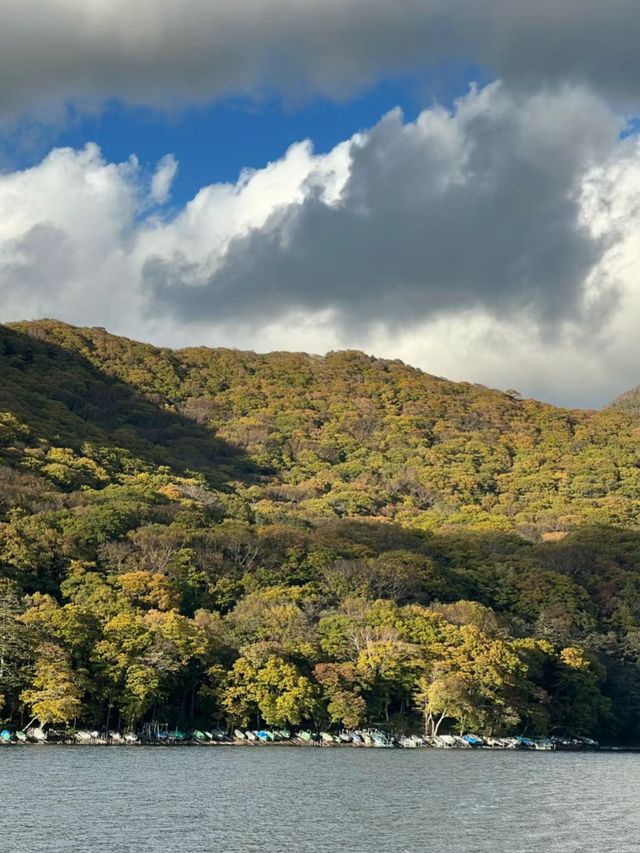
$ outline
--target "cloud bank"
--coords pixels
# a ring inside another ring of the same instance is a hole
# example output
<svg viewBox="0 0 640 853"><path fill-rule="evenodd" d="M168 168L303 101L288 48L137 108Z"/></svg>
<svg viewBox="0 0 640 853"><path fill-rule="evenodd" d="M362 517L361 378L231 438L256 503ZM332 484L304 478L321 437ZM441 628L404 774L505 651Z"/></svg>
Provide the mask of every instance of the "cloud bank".
<svg viewBox="0 0 640 853"><path fill-rule="evenodd" d="M286 204L279 203L263 224L227 242L224 253L197 263L177 247L170 255L149 261L142 271L155 308L184 320L260 317L271 321L288 310L314 311L333 310L346 329L378 322L402 328L443 313L481 308L506 317L523 310L548 331L565 318L585 319L585 281L604 250L605 240L597 240L580 217L580 185L587 169L607 155L616 139L620 124L600 102L582 90L566 90L556 95L537 95L518 101L496 84L459 101L454 116L437 109L423 112L416 122L405 124L399 111L387 115L373 130L350 142L348 170L334 199L326 196L326 178L312 170L307 178L303 197Z"/></svg>
<svg viewBox="0 0 640 853"><path fill-rule="evenodd" d="M3 0L0 33L0 114L9 115L68 101L97 103L113 97L132 103L157 104L200 101L276 90L288 97L313 92L342 98L361 86L393 73L456 60L474 63L515 86L536 86L561 81L587 84L625 104L638 105L637 79L640 73L640 21L635 0L473 0L221 0L137 0L133 3L121 0Z"/></svg>
<svg viewBox="0 0 640 853"><path fill-rule="evenodd" d="M345 141L327 154L316 155L307 141L294 145L279 160L240 177L237 183L205 186L183 209L171 208L171 182L179 165L167 155L150 174L134 158L119 164L105 162L97 146L55 150L32 169L0 175L0 321L52 315L79 324L104 325L117 332L176 346L194 343L318 351L347 346L403 358L431 372L488 383L575 404L598 404L637 380L639 345L633 317L638 315L640 148L636 139L619 139L620 122L603 101L579 85L517 97L498 83L463 97L452 112L433 107L411 123L393 111L370 130Z"/></svg>

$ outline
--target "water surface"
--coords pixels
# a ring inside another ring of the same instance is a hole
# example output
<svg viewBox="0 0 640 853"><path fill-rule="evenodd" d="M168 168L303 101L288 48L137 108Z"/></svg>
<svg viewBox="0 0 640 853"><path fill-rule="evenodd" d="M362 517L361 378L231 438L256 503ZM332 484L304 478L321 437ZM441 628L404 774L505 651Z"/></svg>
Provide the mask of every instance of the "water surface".
<svg viewBox="0 0 640 853"><path fill-rule="evenodd" d="M13 746L0 749L0 850L4 853L278 853L497 853L625 853L640 850L640 755L384 750L265 747L196 747L190 748Z"/></svg>

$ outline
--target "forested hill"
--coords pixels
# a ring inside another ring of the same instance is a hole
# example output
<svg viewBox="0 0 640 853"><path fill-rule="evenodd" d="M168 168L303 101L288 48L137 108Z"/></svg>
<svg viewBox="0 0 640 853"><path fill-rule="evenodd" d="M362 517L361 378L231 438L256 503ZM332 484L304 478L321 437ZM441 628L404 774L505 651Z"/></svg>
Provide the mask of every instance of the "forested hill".
<svg viewBox="0 0 640 853"><path fill-rule="evenodd" d="M32 714L44 723L136 726L152 717L185 727L216 720L228 726L262 720L274 726L387 724L407 728L421 724L499 731L564 731L640 743L640 422L616 406L602 412L569 411L470 384L453 383L393 362L350 351L318 356L197 348L173 351L51 321L0 326L0 717L17 723Z"/></svg>
<svg viewBox="0 0 640 853"><path fill-rule="evenodd" d="M174 470L189 469L214 481L234 479L252 517L259 523L286 518L373 517L424 531L460 525L468 529L513 531L534 540L545 533L570 530L580 523L637 524L640 510L640 424L621 411L589 412L564 410L470 384L452 383L392 361L377 359L358 352L335 352L323 357L278 352L266 355L222 349L166 350L116 337L100 329L77 329L51 320L0 328L1 407L17 419L12 430L28 428L22 463L66 489L108 481L123 466L164 463ZM106 461L105 448L126 450ZM107 470L107 479L88 460ZM71 452L67 464L59 456Z"/></svg>

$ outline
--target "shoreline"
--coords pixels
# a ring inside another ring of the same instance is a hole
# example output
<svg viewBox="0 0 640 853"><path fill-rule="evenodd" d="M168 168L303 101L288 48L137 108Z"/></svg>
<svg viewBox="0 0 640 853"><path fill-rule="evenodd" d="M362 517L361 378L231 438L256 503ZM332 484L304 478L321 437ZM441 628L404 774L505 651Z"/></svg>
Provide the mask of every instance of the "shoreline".
<svg viewBox="0 0 640 853"><path fill-rule="evenodd" d="M202 742L196 741L165 743L154 741L125 742L119 741L109 742L97 741L78 741L0 742L0 748L25 747L70 748L83 747L106 748L112 747L121 748L138 748L145 747L169 749L183 748L213 748L228 747L268 749L275 748L340 750L351 749L373 751L392 749L396 751L462 752L473 753L484 752L489 753L566 753L575 754L620 753L635 754L640 753L640 746L602 746L593 748L515 749L486 746L478 747L439 747L427 745L409 750L400 746L382 748L350 743L334 743L276 742L270 743L233 741L216 741Z"/></svg>

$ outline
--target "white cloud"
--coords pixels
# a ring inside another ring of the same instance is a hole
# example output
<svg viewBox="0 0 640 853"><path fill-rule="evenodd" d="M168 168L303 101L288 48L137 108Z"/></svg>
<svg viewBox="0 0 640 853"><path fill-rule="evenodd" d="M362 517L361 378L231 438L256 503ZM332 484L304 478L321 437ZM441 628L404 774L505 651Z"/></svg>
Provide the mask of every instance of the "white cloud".
<svg viewBox="0 0 640 853"><path fill-rule="evenodd" d="M640 307L639 148L636 140L619 140L619 122L600 99L578 86L519 98L497 84L463 98L454 113L428 109L412 124L393 112L370 131L345 141L327 155L315 155L307 142L292 146L282 159L242 176L237 183L205 186L187 206L169 215L166 205L176 165L171 156L162 160L154 174L146 174L134 157L122 164L106 163L95 144L79 151L58 148L32 169L0 175L0 321L52 315L79 324L104 325L117 332L170 345L213 344L260 349L301 349L316 351L348 346L405 359L434 373L496 385L574 403L599 403L636 382L640 340L633 323Z"/></svg>
<svg viewBox="0 0 640 853"><path fill-rule="evenodd" d="M167 202L170 196L171 187L177 173L178 168L178 164L173 155L168 154L160 161L152 178L150 192L150 196L154 203L162 205Z"/></svg>
<svg viewBox="0 0 640 853"><path fill-rule="evenodd" d="M511 83L529 85L566 80L591 84L626 102L638 105L637 79L640 72L639 19L636 0L448 0L192 0L32 0L3 0L0 33L0 113L10 114L72 100L76 103L99 102L115 97L130 102L150 104L208 100L217 97L277 90L286 96L318 92L340 97L368 82L398 71L455 59L478 64Z"/></svg>

